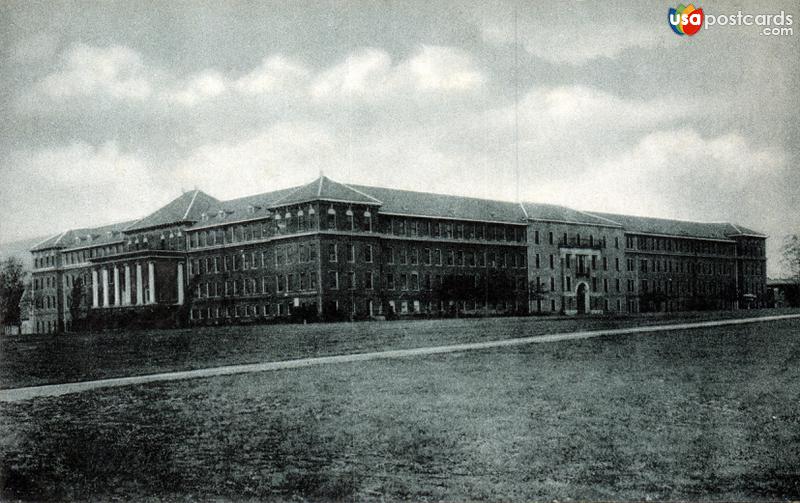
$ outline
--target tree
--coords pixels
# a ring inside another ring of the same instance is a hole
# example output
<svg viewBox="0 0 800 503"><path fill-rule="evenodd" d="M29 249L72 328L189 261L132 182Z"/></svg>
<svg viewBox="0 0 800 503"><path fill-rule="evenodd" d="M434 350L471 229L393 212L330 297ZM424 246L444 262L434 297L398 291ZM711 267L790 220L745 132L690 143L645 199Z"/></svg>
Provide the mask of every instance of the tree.
<svg viewBox="0 0 800 503"><path fill-rule="evenodd" d="M73 327L81 326L86 314L85 312L83 300L84 296L84 289L82 279L78 276L73 283L69 299L69 309Z"/></svg>
<svg viewBox="0 0 800 503"><path fill-rule="evenodd" d="M548 290L545 285L538 277L537 279L528 283L529 302L530 301L536 302L536 312L541 312L541 302L547 299Z"/></svg>
<svg viewBox="0 0 800 503"><path fill-rule="evenodd" d="M20 326L21 322L20 309L20 301L24 292L24 279L25 273L23 265L21 261L15 257L11 257L0 263L0 324L12 326Z"/></svg>
<svg viewBox="0 0 800 503"><path fill-rule="evenodd" d="M800 284L800 234L785 236L781 252L782 256L781 263L788 274L788 278L794 281L795 283Z"/></svg>

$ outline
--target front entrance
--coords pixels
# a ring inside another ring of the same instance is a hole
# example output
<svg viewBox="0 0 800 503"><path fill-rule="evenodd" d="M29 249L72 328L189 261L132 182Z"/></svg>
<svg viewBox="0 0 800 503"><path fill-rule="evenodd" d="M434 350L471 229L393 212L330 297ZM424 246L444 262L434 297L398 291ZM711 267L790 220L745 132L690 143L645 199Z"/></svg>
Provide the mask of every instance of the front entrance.
<svg viewBox="0 0 800 503"><path fill-rule="evenodd" d="M580 283L577 288L576 295L577 306L577 310L578 314L588 314L589 308L588 303L589 305L588 292L587 285L584 283Z"/></svg>

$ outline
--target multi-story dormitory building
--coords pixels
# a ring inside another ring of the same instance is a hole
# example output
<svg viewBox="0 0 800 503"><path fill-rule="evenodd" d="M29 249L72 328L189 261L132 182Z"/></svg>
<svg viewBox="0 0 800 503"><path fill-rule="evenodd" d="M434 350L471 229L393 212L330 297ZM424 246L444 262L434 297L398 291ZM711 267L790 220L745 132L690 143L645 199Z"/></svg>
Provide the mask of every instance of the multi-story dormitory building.
<svg viewBox="0 0 800 503"><path fill-rule="evenodd" d="M343 184L322 177L306 185L223 202L195 189L142 219L99 228L68 230L41 243L33 249L34 326L38 333L70 330L73 316L111 317L124 314L129 320L157 308L166 313L182 313L193 324L251 322L299 315L324 319L469 314L540 313L582 314L700 309L727 309L759 305L766 290L765 235L728 223L700 223L576 211L562 206L498 201Z"/></svg>

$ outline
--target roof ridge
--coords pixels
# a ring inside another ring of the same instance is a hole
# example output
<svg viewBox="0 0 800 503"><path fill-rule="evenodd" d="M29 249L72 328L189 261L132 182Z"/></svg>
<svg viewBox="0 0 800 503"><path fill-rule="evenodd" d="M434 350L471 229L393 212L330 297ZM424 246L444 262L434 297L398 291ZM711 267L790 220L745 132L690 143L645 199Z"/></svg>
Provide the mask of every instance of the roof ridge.
<svg viewBox="0 0 800 503"><path fill-rule="evenodd" d="M440 193L406 189L402 189L378 186L374 186L357 184L359 186L368 189L375 189L392 191L397 192L405 192L442 197L448 197L466 199L471 199L479 201L488 201L496 203L515 205L518 204L516 201L493 199L486 197L481 197L462 195L446 194Z"/></svg>
<svg viewBox="0 0 800 503"><path fill-rule="evenodd" d="M200 191L199 189L195 189L195 192L189 204L183 217L183 220L186 220L197 197Z"/></svg>
<svg viewBox="0 0 800 503"><path fill-rule="evenodd" d="M303 188L304 188L316 182L316 180L308 183L297 187L292 190L278 199L271 203L270 202L270 207L274 207L280 205L280 203Z"/></svg>
<svg viewBox="0 0 800 503"><path fill-rule="evenodd" d="M526 210L522 201L519 201L518 203L520 207L521 208L525 218L527 221L529 218L529 216L527 210Z"/></svg>
<svg viewBox="0 0 800 503"><path fill-rule="evenodd" d="M58 244L65 235L69 232L70 232L70 229L67 229L60 234L54 243L54 244Z"/></svg>
<svg viewBox="0 0 800 503"><path fill-rule="evenodd" d="M591 216L614 224L620 226L624 226L619 222L617 222L613 220L594 213L585 211L578 210L574 210Z"/></svg>
<svg viewBox="0 0 800 503"><path fill-rule="evenodd" d="M56 237L61 235L61 233L57 233L47 237L34 245L31 249L34 249L40 246Z"/></svg>
<svg viewBox="0 0 800 503"><path fill-rule="evenodd" d="M340 182L336 182L343 186L355 192L375 201L376 203L383 204L383 202L376 198L362 191L357 189L346 183Z"/></svg>
<svg viewBox="0 0 800 503"><path fill-rule="evenodd" d="M319 178L319 184L317 193L317 197L321 197L323 184L325 177L326 176L322 175Z"/></svg>

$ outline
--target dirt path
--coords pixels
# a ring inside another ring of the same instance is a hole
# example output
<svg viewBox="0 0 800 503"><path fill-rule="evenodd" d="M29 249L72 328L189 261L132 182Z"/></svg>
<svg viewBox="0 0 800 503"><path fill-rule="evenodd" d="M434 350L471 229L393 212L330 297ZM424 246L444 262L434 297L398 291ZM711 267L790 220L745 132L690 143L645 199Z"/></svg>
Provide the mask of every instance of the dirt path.
<svg viewBox="0 0 800 503"><path fill-rule="evenodd" d="M541 343L583 339L603 336L672 331L701 328L755 323L800 318L800 314L791 314L753 318L733 319L628 328L573 332L473 343L341 355L298 359L263 363L227 366L126 377L8 389L0 390L0 402L13 402L42 397L51 397L103 388L144 384L149 383L257 372L273 371L321 365L440 354Z"/></svg>

